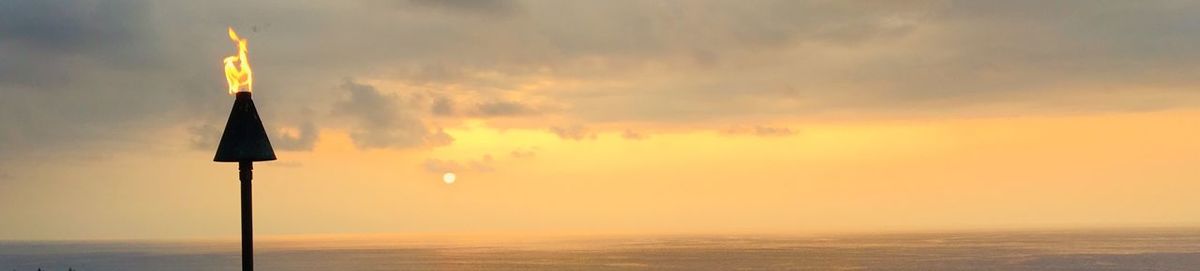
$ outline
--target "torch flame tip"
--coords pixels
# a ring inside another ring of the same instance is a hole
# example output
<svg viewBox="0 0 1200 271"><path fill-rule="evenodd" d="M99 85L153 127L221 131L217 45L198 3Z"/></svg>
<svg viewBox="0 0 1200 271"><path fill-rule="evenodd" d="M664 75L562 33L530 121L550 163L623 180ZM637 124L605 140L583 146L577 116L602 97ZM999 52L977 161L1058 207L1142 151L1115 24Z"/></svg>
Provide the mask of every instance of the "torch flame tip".
<svg viewBox="0 0 1200 271"><path fill-rule="evenodd" d="M252 91L252 86L253 78L250 66L247 59L247 41L238 36L232 27L228 27L228 32L230 39L237 44L238 50L237 55L225 57L223 60L225 73L228 82L229 90L229 94L233 95L239 92L248 92Z"/></svg>
<svg viewBox="0 0 1200 271"><path fill-rule="evenodd" d="M231 40L236 41L243 41L232 27L228 27L228 33Z"/></svg>

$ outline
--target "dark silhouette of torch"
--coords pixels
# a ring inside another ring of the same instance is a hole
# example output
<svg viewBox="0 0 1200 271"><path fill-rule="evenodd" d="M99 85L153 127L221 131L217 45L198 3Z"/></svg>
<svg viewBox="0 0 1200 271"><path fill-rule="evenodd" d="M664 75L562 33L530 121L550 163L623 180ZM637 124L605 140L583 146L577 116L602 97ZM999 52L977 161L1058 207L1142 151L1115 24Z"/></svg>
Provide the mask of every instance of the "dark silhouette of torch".
<svg viewBox="0 0 1200 271"><path fill-rule="evenodd" d="M277 160L251 96L253 78L251 69L247 59L247 41L237 35L231 26L228 30L229 38L238 45L238 54L224 58L225 74L229 84L229 92L236 97L224 131L214 158L215 162L238 162L240 174L242 253L242 271L253 271L252 180L253 162Z"/></svg>
<svg viewBox="0 0 1200 271"><path fill-rule="evenodd" d="M240 174L241 206L242 260L243 271L253 271L252 187L251 182L252 178L253 162L277 160L274 152L252 99L250 92L237 92L234 104L214 158L215 162L238 162Z"/></svg>

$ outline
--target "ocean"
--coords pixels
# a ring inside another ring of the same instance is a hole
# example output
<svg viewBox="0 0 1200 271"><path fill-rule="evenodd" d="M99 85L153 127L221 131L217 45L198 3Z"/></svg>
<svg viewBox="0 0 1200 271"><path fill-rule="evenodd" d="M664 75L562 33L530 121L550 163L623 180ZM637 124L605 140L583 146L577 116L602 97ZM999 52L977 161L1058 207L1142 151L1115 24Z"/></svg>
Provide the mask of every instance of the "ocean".
<svg viewBox="0 0 1200 271"><path fill-rule="evenodd" d="M933 270L1200 270L1200 229L1155 230L1033 231L992 232L797 235L755 235L571 236L524 238L520 236L489 237L423 236L359 236L270 238L256 243L256 269L269 271L332 270ZM186 271L240 270L239 246L236 240L212 241L0 241L0 270L55 270L106 271L137 270Z"/></svg>

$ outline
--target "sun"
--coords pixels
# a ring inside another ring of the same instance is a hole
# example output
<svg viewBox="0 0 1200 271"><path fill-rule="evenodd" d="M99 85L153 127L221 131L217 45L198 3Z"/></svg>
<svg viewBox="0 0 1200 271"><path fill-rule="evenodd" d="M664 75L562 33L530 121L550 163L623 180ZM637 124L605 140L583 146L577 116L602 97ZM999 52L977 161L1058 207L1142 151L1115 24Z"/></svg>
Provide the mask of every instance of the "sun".
<svg viewBox="0 0 1200 271"><path fill-rule="evenodd" d="M448 172L449 173L445 173L442 177L442 180L447 184L453 184L456 180L456 174Z"/></svg>

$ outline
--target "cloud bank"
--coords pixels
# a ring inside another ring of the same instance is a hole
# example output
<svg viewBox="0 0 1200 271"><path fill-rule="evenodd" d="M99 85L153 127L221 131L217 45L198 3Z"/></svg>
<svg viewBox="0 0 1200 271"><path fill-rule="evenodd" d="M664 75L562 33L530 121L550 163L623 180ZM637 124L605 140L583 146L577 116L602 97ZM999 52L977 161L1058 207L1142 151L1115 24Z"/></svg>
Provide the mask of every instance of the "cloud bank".
<svg viewBox="0 0 1200 271"><path fill-rule="evenodd" d="M264 118L283 126L272 128L283 150L311 150L321 129L346 129L359 148L410 148L449 144L454 139L439 128L468 118L488 119L501 128L544 129L570 141L592 138L595 132L581 129L625 122L680 124L718 130L734 122L751 127L776 120L832 117L891 118L993 114L1023 115L1165 109L1196 106L1200 100L1193 89L1200 56L1191 53L1200 36L1190 34L1200 25L1200 4L1175 1L1058 1L966 1L742 1L398 1L366 0L341 3L256 1L152 2L135 0L98 1L17 0L0 2L0 150L0 160L36 150L95 148L125 142L145 142L142 134L175 126L206 133L223 123L228 103L218 61L233 50L222 32L229 24L246 33L256 73L256 97ZM164 143L183 146L204 145L212 138L195 136ZM755 134L789 134L770 128L756 129ZM307 108L314 112L307 118L291 117Z"/></svg>

